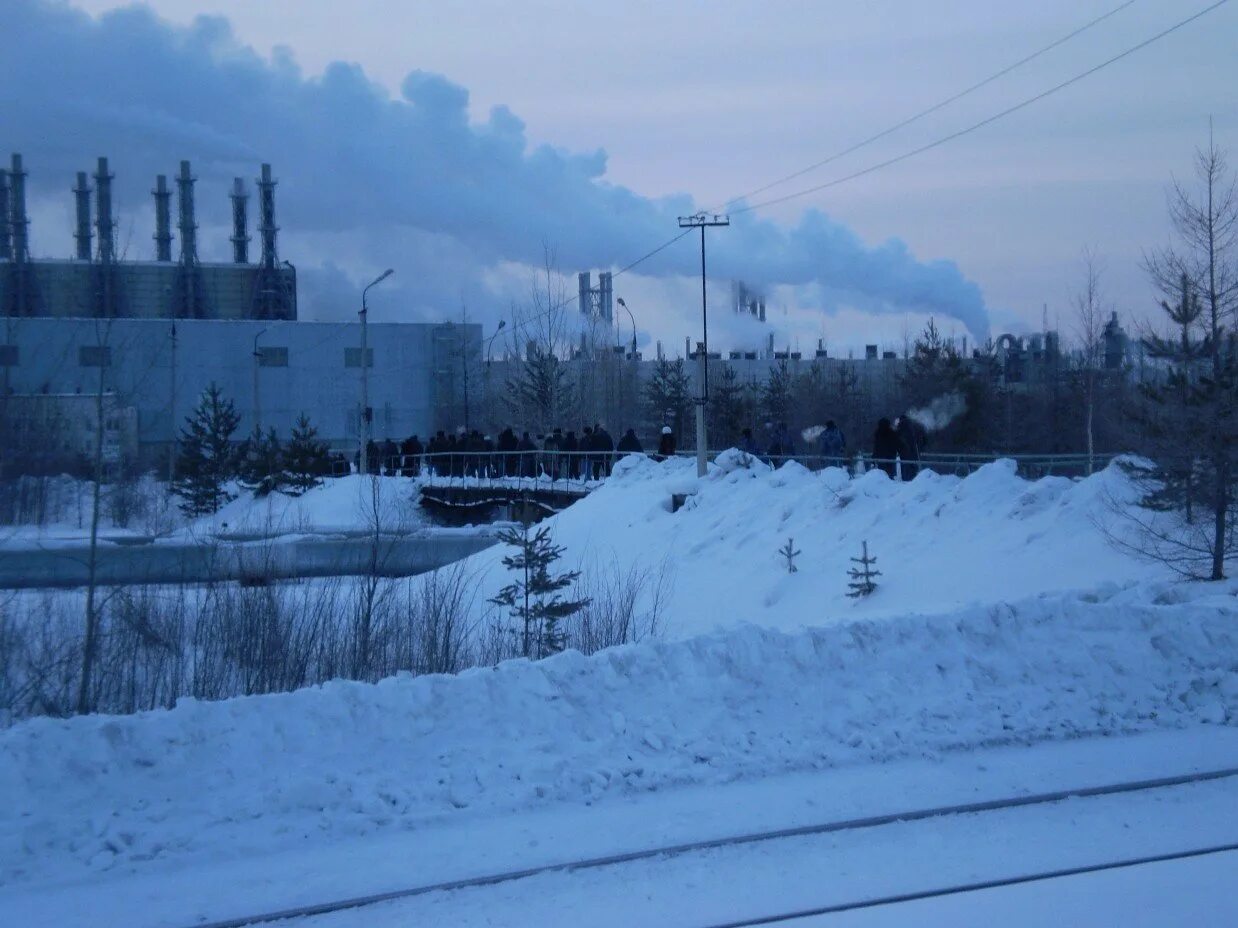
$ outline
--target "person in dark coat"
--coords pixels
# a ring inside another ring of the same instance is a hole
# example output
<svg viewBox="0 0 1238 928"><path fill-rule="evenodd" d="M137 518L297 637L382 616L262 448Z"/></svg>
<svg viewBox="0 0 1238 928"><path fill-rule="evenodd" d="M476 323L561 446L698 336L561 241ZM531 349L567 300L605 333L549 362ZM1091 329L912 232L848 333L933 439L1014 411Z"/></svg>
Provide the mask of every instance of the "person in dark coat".
<svg viewBox="0 0 1238 928"><path fill-rule="evenodd" d="M557 479L562 472L562 461L560 455L564 438L561 428L557 427L545 438L543 448L546 453L546 464L545 469L552 480Z"/></svg>
<svg viewBox="0 0 1238 928"><path fill-rule="evenodd" d="M825 460L825 466L841 466L845 465L846 443L845 436L833 420L827 420L825 428L819 438L821 454Z"/></svg>
<svg viewBox="0 0 1238 928"><path fill-rule="evenodd" d="M560 451L564 452L563 465L561 473L569 479L577 479L580 474L580 468L581 462L579 452L582 446L578 440L574 431L569 430L563 438ZM589 437L586 432L586 441Z"/></svg>
<svg viewBox="0 0 1238 928"><path fill-rule="evenodd" d="M484 474L486 445L483 437L479 431L474 429L468 436L464 449L467 453L465 463L466 473L470 476L479 476Z"/></svg>
<svg viewBox="0 0 1238 928"><path fill-rule="evenodd" d="M873 458L877 466L885 472L892 480L897 476L896 461L900 451L898 435L892 427L889 419L884 417L879 420L873 439Z"/></svg>
<svg viewBox="0 0 1238 928"><path fill-rule="evenodd" d="M907 481L914 479L919 469L919 462L924 441L924 437L921 426L905 414L897 420L896 432L899 442L899 454L901 461L902 480Z"/></svg>
<svg viewBox="0 0 1238 928"><path fill-rule="evenodd" d="M634 430L635 429L629 428L620 439L617 449L621 454L639 454L643 453L643 448Z"/></svg>
<svg viewBox="0 0 1238 928"><path fill-rule="evenodd" d="M609 476L614 456L615 446L612 436L600 423L594 426L594 441L598 454L597 460L598 464L596 478L602 478Z"/></svg>
<svg viewBox="0 0 1238 928"><path fill-rule="evenodd" d="M654 460L662 461L674 456L676 448L675 440L673 432L670 426L664 426L662 429L658 447L658 452Z"/></svg>
<svg viewBox="0 0 1238 928"><path fill-rule="evenodd" d="M536 471L536 455L537 447L528 431L524 431L516 447L518 454L517 469L516 473L522 477L532 477Z"/></svg>
<svg viewBox="0 0 1238 928"><path fill-rule="evenodd" d="M402 443L400 450L401 456L401 475L408 477L416 477L420 472L420 457L423 452L423 447L417 435L413 435Z"/></svg>
<svg viewBox="0 0 1238 928"><path fill-rule="evenodd" d="M501 453L500 472L503 476L509 477L518 475L517 459L513 453L518 450L518 441L510 426L505 428L499 435L496 444L497 450Z"/></svg>
<svg viewBox="0 0 1238 928"><path fill-rule="evenodd" d="M751 428L745 427L742 431L739 445L739 449L747 454L756 456L760 454L760 450L752 432Z"/></svg>

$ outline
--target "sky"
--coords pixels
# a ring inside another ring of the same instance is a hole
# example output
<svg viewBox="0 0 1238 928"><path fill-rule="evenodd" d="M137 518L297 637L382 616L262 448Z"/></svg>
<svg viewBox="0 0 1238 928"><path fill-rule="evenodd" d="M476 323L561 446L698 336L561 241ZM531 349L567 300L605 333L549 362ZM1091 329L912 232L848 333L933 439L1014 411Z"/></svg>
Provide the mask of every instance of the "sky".
<svg viewBox="0 0 1238 928"><path fill-rule="evenodd" d="M622 268L677 234L676 217L727 201L829 156L951 95L1123 4L1121 0L1057 0L1021 5L948 0L936 3L686 2L393 2L301 0L295 6L227 0L156 0L137 8L105 0L9 0L0 46L1 145L24 154L30 174L35 254L71 255L72 175L106 153L116 174L122 245L133 258L152 250L151 182L188 157L197 175L203 258L227 258L227 188L234 174L252 178L263 160L275 168L281 255L299 267L303 318L348 318L366 281L389 265L397 274L370 295L374 320L461 318L492 328L528 298L531 275L549 250L574 293L576 271ZM1213 132L1219 145L1238 150L1238 3L1229 3L1176 33L1051 97L947 144L872 174L769 208L734 213L732 226L708 235L711 347L753 347L773 331L777 343L809 350L819 337L837 354L873 342L897 348L933 314L946 330L973 337L1054 327L1070 332L1070 299L1081 283L1084 247L1099 255L1107 298L1131 326L1151 317L1157 303L1139 264L1143 253L1169 241L1164 195L1173 178L1190 179L1193 150ZM948 107L748 203L833 180L948 135L1083 71L1208 5L1211 0L1137 0L1072 40ZM679 241L614 281L647 344L700 337L699 239ZM728 313L730 281L739 277L766 290L770 323L760 328Z"/></svg>

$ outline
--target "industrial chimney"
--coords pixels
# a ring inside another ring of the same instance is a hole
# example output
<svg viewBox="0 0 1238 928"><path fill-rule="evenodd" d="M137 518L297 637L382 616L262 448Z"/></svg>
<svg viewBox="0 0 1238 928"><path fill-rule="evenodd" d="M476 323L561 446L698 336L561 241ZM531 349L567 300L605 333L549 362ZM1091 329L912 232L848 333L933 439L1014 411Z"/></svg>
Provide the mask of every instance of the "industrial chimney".
<svg viewBox="0 0 1238 928"><path fill-rule="evenodd" d="M13 153L9 178L10 201L9 205L12 257L18 263L29 261L28 236L29 223L26 212L25 191L25 183L26 173L23 168L21 155Z"/></svg>
<svg viewBox="0 0 1238 928"><path fill-rule="evenodd" d="M12 258L12 244L10 227L9 188L8 170L0 168L0 260L8 260Z"/></svg>
<svg viewBox="0 0 1238 928"><path fill-rule="evenodd" d="M156 260L162 262L171 262L170 205L171 192L168 188L166 175L159 174L156 179L156 186L152 192L155 202L156 230L154 236L156 247Z"/></svg>
<svg viewBox="0 0 1238 928"><path fill-rule="evenodd" d="M231 239L233 247L233 263L242 265L248 264L248 246L250 239L247 233L247 205L248 195L245 190L242 178L238 177L234 179L232 192L230 196L232 202L233 232Z"/></svg>
<svg viewBox="0 0 1238 928"><path fill-rule="evenodd" d="M114 176L108 172L108 163L106 157L99 157L97 163L97 171L94 177L96 188L96 217L99 247L99 261L105 265L115 262L114 223L112 211L112 201L111 182Z"/></svg>
<svg viewBox="0 0 1238 928"><path fill-rule="evenodd" d="M79 261L90 261L92 257L91 209L90 198L91 190L87 181L87 172L79 171L76 176L77 183L74 189L76 210L76 256Z"/></svg>
<svg viewBox="0 0 1238 928"><path fill-rule="evenodd" d="M180 262L186 265L193 265L197 263L196 246L196 225L193 186L196 179L192 175L189 161L183 159L180 163L180 172L177 180L178 192L179 226L181 245Z"/></svg>
<svg viewBox="0 0 1238 928"><path fill-rule="evenodd" d="M261 177L258 181L260 204L260 223L259 227L262 251L261 261L263 266L269 270L274 269L277 262L276 235L278 228L275 223L274 188L276 183L272 178L270 164L264 163L261 167Z"/></svg>

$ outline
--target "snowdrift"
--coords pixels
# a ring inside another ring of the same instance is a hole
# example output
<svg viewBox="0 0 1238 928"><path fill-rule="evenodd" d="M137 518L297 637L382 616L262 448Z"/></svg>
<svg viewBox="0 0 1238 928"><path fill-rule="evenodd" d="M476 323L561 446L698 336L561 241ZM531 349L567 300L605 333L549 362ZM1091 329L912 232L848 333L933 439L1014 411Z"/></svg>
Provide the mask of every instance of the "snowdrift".
<svg viewBox="0 0 1238 928"><path fill-rule="evenodd" d="M633 645L586 657L570 652L536 664L518 661L449 677L394 678L374 685L338 683L284 695L178 705L174 710L137 716L31 720L0 734L0 879L72 878L75 871L225 855L415 824L438 816L483 814L551 801L583 801L602 795L961 750L997 743L1018 743L1198 724L1238 724L1238 585L1151 584L964 609L951 614L836 624L794 634L750 626L687 641Z"/></svg>
<svg viewBox="0 0 1238 928"><path fill-rule="evenodd" d="M996 461L963 478L922 471L912 482L893 481L877 470L853 480L840 468L812 472L793 462L775 470L734 450L722 453L703 480L696 477L694 460L680 459L657 463L636 455L621 460L604 486L549 520L555 542L566 547L565 564L589 573L610 568L657 570L665 561L674 580L664 613L666 635L683 638L748 622L790 630L851 618L949 610L976 603L1003 602L1044 592L1091 589L1102 583L1166 577L1167 571L1116 549L1105 533L1124 529L1114 510L1133 501L1135 492L1120 468L1112 467L1081 481L1056 476L1030 482L1017 476L1013 460ZM865 539L883 575L876 595L860 601L847 598L847 571ZM478 579L481 603L509 580L499 561L506 551L497 547L468 559ZM801 552L792 575L777 551L790 537ZM672 514L672 494L687 494L686 506Z"/></svg>

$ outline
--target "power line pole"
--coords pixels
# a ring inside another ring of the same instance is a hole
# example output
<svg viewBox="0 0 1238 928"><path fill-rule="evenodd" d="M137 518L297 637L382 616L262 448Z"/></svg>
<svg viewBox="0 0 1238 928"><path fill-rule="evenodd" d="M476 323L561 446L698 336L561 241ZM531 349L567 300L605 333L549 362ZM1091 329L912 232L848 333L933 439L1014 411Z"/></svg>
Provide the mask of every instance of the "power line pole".
<svg viewBox="0 0 1238 928"><path fill-rule="evenodd" d="M707 469L706 405L708 400L708 346L705 231L707 227L730 226L729 216L715 214L709 215L702 212L692 216L678 218L679 228L700 228L701 254L702 332L703 337L698 349L700 393L696 401L697 453L698 476L705 476Z"/></svg>

